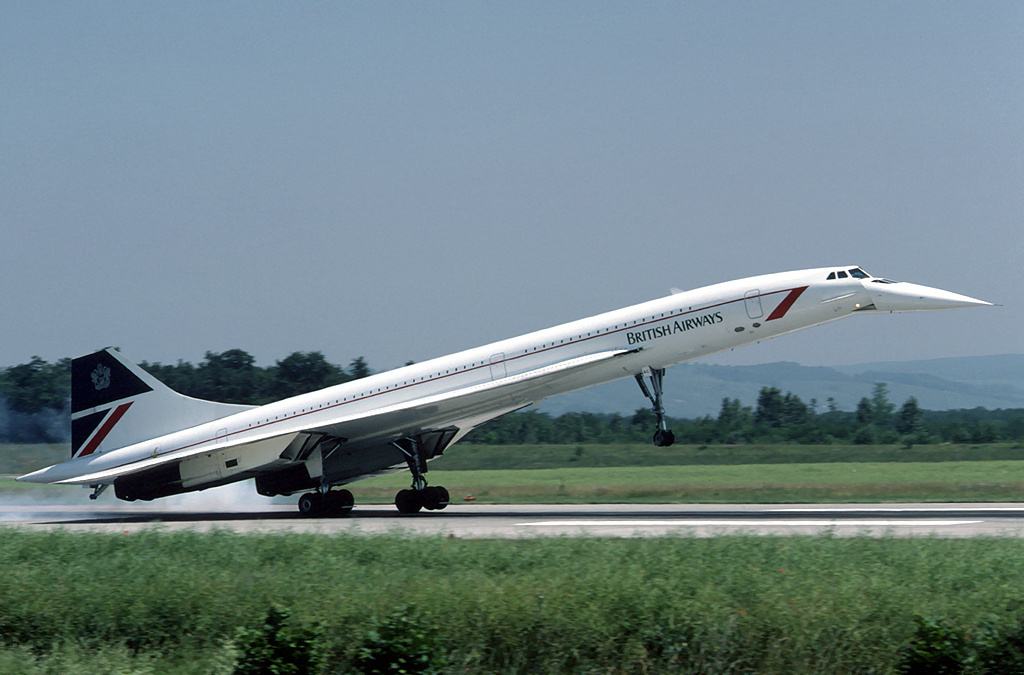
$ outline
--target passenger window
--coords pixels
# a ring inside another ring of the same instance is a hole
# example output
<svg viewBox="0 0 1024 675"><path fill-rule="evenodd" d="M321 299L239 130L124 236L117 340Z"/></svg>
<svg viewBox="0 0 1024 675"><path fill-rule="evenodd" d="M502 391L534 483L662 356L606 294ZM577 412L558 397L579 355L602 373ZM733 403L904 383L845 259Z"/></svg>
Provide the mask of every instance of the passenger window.
<svg viewBox="0 0 1024 675"><path fill-rule="evenodd" d="M841 272L838 272L838 278L847 278L847 273L843 271L839 271Z"/></svg>
<svg viewBox="0 0 1024 675"><path fill-rule="evenodd" d="M827 280L833 280L837 277L836 276L835 272L833 272L828 275Z"/></svg>

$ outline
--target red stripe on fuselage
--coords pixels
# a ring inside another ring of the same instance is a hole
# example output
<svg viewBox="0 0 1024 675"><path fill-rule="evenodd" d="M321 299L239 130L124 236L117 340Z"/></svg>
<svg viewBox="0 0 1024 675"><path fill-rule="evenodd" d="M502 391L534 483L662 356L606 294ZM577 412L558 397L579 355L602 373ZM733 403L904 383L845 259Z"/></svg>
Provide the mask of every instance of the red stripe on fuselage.
<svg viewBox="0 0 1024 675"><path fill-rule="evenodd" d="M119 405L107 419L103 423L97 432L87 444L78 456L81 457L88 455L95 451L117 423L127 411L132 404L130 400L129 402Z"/></svg>
<svg viewBox="0 0 1024 675"><path fill-rule="evenodd" d="M805 290L807 289L807 286L792 289L788 294L769 316L767 317L766 321L776 320L782 318Z"/></svg>

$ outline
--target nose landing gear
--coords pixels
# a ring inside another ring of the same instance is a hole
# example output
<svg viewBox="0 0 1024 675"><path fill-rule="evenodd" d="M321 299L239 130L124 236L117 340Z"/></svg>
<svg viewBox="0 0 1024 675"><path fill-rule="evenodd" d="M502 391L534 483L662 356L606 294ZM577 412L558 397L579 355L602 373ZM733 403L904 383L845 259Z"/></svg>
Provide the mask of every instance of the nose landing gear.
<svg viewBox="0 0 1024 675"><path fill-rule="evenodd" d="M657 428L653 437L653 444L658 447L667 447L673 445L675 441L675 437L672 431L668 429L663 404L663 380L665 372L665 368L645 368L644 372L635 375L636 380L643 394L651 403L657 422ZM649 378L650 388L645 380L645 375Z"/></svg>

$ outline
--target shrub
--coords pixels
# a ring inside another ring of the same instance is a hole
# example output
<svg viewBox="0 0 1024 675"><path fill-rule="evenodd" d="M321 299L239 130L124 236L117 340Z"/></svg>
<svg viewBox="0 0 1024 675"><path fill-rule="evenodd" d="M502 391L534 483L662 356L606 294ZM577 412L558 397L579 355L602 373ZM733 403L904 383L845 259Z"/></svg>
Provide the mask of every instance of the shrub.
<svg viewBox="0 0 1024 675"><path fill-rule="evenodd" d="M968 659L969 651L967 641L962 632L949 622L944 620L934 620L918 616L914 618L917 625L911 641L901 652L900 672L910 675L940 675L961 673Z"/></svg>
<svg viewBox="0 0 1024 675"><path fill-rule="evenodd" d="M299 628L291 625L287 610L271 606L262 625L256 628L240 628L235 641L240 654L234 670L237 675L259 674L288 675L307 675L317 671L318 660L316 656L317 632L307 628Z"/></svg>
<svg viewBox="0 0 1024 675"><path fill-rule="evenodd" d="M1024 619L1018 618L1011 624L1000 626L992 622L987 622L971 630L964 630L945 620L934 620L916 617L917 628L910 642L901 653L900 671L912 675L940 675L946 673L973 673L1007 675L1024 674Z"/></svg>
<svg viewBox="0 0 1024 675"><path fill-rule="evenodd" d="M435 673L442 667L444 659L440 655L434 634L416 610L407 606L401 606L385 617L377 621L365 634L355 656L353 664L359 672L370 674L399 673Z"/></svg>
<svg viewBox="0 0 1024 675"><path fill-rule="evenodd" d="M981 672L990 673L998 673L1002 675L1024 674L1024 618L1017 618L1014 622L1001 630L988 626L979 631L975 640L977 644L975 660Z"/></svg>

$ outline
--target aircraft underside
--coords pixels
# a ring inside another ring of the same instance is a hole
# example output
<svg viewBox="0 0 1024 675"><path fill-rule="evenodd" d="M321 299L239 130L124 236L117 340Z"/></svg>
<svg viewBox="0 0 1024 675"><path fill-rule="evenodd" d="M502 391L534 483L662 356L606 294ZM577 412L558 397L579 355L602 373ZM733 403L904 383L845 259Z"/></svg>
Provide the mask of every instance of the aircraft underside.
<svg viewBox="0 0 1024 675"><path fill-rule="evenodd" d="M447 492L441 495L442 488L430 489L426 481L429 460L441 456L458 432L456 427L447 427L385 442L377 441L349 445L340 439L321 434L308 435L299 442L290 444L278 459L261 468L218 477L210 477L202 482L190 482L182 468L184 463L159 467L120 478L113 482L116 497L126 501L148 500L221 486L230 483L254 478L257 492L265 496L291 495L309 491L315 495L303 495L299 508L306 513L334 512L343 513L351 510L354 502L349 491L337 488L356 479L408 468L413 476L412 492L425 494L419 500L423 508L436 509L447 507ZM407 495L402 499L413 504L418 500Z"/></svg>

